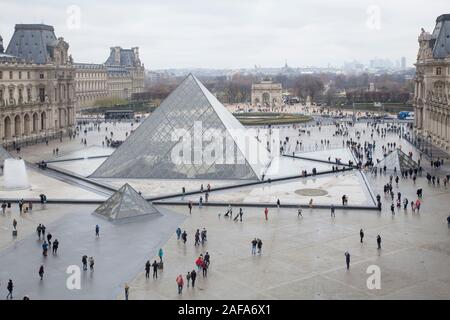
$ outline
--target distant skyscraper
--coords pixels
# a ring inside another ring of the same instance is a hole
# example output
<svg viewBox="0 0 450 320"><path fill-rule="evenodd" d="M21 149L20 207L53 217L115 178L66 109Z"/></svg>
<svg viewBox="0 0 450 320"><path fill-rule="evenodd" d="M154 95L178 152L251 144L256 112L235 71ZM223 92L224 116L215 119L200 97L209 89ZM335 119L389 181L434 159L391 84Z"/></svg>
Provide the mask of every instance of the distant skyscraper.
<svg viewBox="0 0 450 320"><path fill-rule="evenodd" d="M402 56L401 59L401 67L402 69L406 69L406 57Z"/></svg>

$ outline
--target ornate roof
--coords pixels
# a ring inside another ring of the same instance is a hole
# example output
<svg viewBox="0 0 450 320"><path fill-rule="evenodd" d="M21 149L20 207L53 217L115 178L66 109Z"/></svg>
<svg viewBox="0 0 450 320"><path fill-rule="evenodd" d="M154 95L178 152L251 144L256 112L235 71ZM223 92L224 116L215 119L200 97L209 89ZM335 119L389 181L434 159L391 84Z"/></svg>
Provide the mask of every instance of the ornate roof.
<svg viewBox="0 0 450 320"><path fill-rule="evenodd" d="M27 61L39 64L43 64L47 63L52 54L52 50L49 49L56 46L58 41L56 37L52 26L41 24L16 24L13 36L6 50L6 54L25 59Z"/></svg>
<svg viewBox="0 0 450 320"><path fill-rule="evenodd" d="M430 45L432 46L433 58L438 59L444 59L450 55L450 14L443 14L436 19L436 25L434 30L431 36L431 40Z"/></svg>

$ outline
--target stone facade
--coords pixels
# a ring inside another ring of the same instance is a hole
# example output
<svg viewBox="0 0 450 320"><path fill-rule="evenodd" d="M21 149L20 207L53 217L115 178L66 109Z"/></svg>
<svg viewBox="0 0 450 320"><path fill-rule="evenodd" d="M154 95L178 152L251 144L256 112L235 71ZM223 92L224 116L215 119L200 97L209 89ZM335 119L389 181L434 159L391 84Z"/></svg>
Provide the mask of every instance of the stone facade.
<svg viewBox="0 0 450 320"><path fill-rule="evenodd" d="M41 24L17 24L12 38L5 52L3 52L3 43L0 44L0 138L4 146L39 137L45 137L51 134L59 134L71 129L75 124L75 69L72 63L72 58L68 54L69 44L62 38L56 38L53 27Z"/></svg>
<svg viewBox="0 0 450 320"><path fill-rule="evenodd" d="M133 93L143 92L144 88L145 68L141 62L139 56L139 48L135 47L127 50L117 46L110 48L110 55L104 64L92 64L76 63L76 83L77 109L94 106L95 102L100 99L116 97L116 98L127 99L131 98Z"/></svg>
<svg viewBox="0 0 450 320"><path fill-rule="evenodd" d="M418 39L419 43L419 51L417 57L415 83L414 108L415 113L414 128L416 134L432 142L448 152L450 149L450 42L450 14L446 14L438 17L436 21L436 26L432 34L429 33L422 29Z"/></svg>
<svg viewBox="0 0 450 320"><path fill-rule="evenodd" d="M253 106L260 106L273 108L281 105L283 101L282 96L282 85L279 83L274 83L269 79L265 79L260 82L252 84L251 95L251 102Z"/></svg>
<svg viewBox="0 0 450 320"><path fill-rule="evenodd" d="M106 68L104 65L96 64L89 64L75 63L76 73L75 79L76 91L76 101L77 110L83 108L92 106L98 100L106 98L109 96L108 89L108 76Z"/></svg>

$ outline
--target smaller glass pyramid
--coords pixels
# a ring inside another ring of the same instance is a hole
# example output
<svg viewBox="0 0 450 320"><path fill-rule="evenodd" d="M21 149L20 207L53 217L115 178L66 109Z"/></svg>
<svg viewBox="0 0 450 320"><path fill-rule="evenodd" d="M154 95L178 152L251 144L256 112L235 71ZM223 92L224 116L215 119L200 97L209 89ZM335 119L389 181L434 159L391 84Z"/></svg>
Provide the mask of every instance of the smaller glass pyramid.
<svg viewBox="0 0 450 320"><path fill-rule="evenodd" d="M381 161L376 165L376 168L383 168L385 165L387 171L392 171L403 172L407 170L413 169L417 169L419 167L417 163L413 160L409 156L399 149L396 149L390 153Z"/></svg>
<svg viewBox="0 0 450 320"><path fill-rule="evenodd" d="M94 211L93 213L112 221L117 220L136 217L151 214L160 214L158 210L154 206L149 203L127 183L126 183L117 191Z"/></svg>

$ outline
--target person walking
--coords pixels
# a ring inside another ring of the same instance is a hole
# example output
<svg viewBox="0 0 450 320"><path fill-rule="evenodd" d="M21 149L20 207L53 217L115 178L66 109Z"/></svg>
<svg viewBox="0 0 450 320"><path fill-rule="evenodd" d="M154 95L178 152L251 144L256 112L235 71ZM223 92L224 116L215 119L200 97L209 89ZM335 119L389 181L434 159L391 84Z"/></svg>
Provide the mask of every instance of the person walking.
<svg viewBox="0 0 450 320"><path fill-rule="evenodd" d="M181 234L182 232L180 227L179 226L176 230L177 240L180 240Z"/></svg>
<svg viewBox="0 0 450 320"><path fill-rule="evenodd" d="M392 201L391 208L391 214L394 215L395 215L395 207L393 202Z"/></svg>
<svg viewBox="0 0 450 320"><path fill-rule="evenodd" d="M202 245L204 245L206 241L207 235L206 237L207 232L205 228L204 227L200 234L201 242Z"/></svg>
<svg viewBox="0 0 450 320"><path fill-rule="evenodd" d="M188 206L190 215L192 212L192 201L189 201Z"/></svg>
<svg viewBox="0 0 450 320"><path fill-rule="evenodd" d="M200 254L200 256L196 259L195 263L199 272L201 269L202 264L203 260L202 254Z"/></svg>
<svg viewBox="0 0 450 320"><path fill-rule="evenodd" d="M83 255L82 258L82 263L84 272L85 271L87 270L87 265L88 259L87 255Z"/></svg>
<svg viewBox="0 0 450 320"><path fill-rule="evenodd" d="M14 230L17 230L17 223L16 219L13 219L13 226Z"/></svg>
<svg viewBox="0 0 450 320"><path fill-rule="evenodd" d="M45 266L41 265L38 272L40 277L40 280L43 280L44 271L44 267Z"/></svg>
<svg viewBox="0 0 450 320"><path fill-rule="evenodd" d="M415 205L417 211L419 214L421 203L419 199L417 199Z"/></svg>
<svg viewBox="0 0 450 320"><path fill-rule="evenodd" d="M279 210L280 206L280 199L277 199L277 207Z"/></svg>
<svg viewBox="0 0 450 320"><path fill-rule="evenodd" d="M347 250L345 253L346 264L347 270L350 268L350 254Z"/></svg>
<svg viewBox="0 0 450 320"><path fill-rule="evenodd" d="M263 240L259 239L258 238L257 243L258 254L261 254L262 252L262 241Z"/></svg>
<svg viewBox="0 0 450 320"><path fill-rule="evenodd" d="M239 213L240 222L242 222L243 213L243 209L241 207Z"/></svg>
<svg viewBox="0 0 450 320"><path fill-rule="evenodd" d="M14 287L13 282L10 278L7 285L7 287L8 293L6 297L6 299L10 298L12 301L13 297L13 289Z"/></svg>
<svg viewBox="0 0 450 320"><path fill-rule="evenodd" d="M209 252L206 252L205 257L204 255L204 260L207 265L208 268L210 264L210 257Z"/></svg>
<svg viewBox="0 0 450 320"><path fill-rule="evenodd" d="M200 241L200 233L199 229L197 229L194 237L194 246L195 246L199 245Z"/></svg>
<svg viewBox="0 0 450 320"><path fill-rule="evenodd" d="M252 249L252 255L256 255L256 251L257 245L258 242L256 238L255 238L251 241Z"/></svg>
<svg viewBox="0 0 450 320"><path fill-rule="evenodd" d="M298 217L302 217L303 219L302 213L302 209L300 208L299 207L297 211L298 213Z"/></svg>
<svg viewBox="0 0 450 320"><path fill-rule="evenodd" d="M378 250L382 249L381 248L381 237L379 234L377 237L377 242Z"/></svg>
<svg viewBox="0 0 450 320"><path fill-rule="evenodd" d="M364 233L363 229L360 229L360 243L363 243Z"/></svg>
<svg viewBox="0 0 450 320"><path fill-rule="evenodd" d="M45 257L47 257L48 248L48 244L44 239L43 245L42 243L43 255Z"/></svg>
<svg viewBox="0 0 450 320"><path fill-rule="evenodd" d="M153 269L153 273L152 275L153 279L158 278L157 274L159 265L155 259L152 265Z"/></svg>
<svg viewBox="0 0 450 320"><path fill-rule="evenodd" d="M185 230L184 230L182 234L182 238L184 245L187 241L187 234Z"/></svg>
<svg viewBox="0 0 450 320"><path fill-rule="evenodd" d="M187 284L187 288L189 288L189 285L191 277L191 272L188 271L187 275L186 276Z"/></svg>
<svg viewBox="0 0 450 320"><path fill-rule="evenodd" d="M46 229L45 225L42 224L41 229L42 235L45 240L45 238Z"/></svg>
<svg viewBox="0 0 450 320"><path fill-rule="evenodd" d="M96 237L99 237L100 228L98 224L96 224L95 229L95 233Z"/></svg>
<svg viewBox="0 0 450 320"><path fill-rule="evenodd" d="M53 234L49 233L47 235L47 240L49 247L51 247L51 243L52 235Z"/></svg>
<svg viewBox="0 0 450 320"><path fill-rule="evenodd" d="M202 266L201 264L202 270L203 278L207 277L207 274L208 264L205 258L202 262Z"/></svg>
<svg viewBox="0 0 450 320"><path fill-rule="evenodd" d="M91 255L91 257L89 257L89 266L91 271L94 271L94 259Z"/></svg>
<svg viewBox="0 0 450 320"><path fill-rule="evenodd" d="M332 204L330 209L331 213L331 217L335 217L335 208L333 204Z"/></svg>
<svg viewBox="0 0 450 320"><path fill-rule="evenodd" d="M164 262L163 261L163 250L164 249L160 248L158 254L158 255L160 259L160 263Z"/></svg>
<svg viewBox="0 0 450 320"><path fill-rule="evenodd" d="M41 238L42 228L41 224L39 224L36 230L37 233L40 241Z"/></svg>
<svg viewBox="0 0 450 320"><path fill-rule="evenodd" d="M52 246L52 252L53 254L57 254L58 246L59 248L59 241L56 239L55 239Z"/></svg>
<svg viewBox="0 0 450 320"><path fill-rule="evenodd" d="M268 209L266 206L264 211L265 217L266 222L268 219Z"/></svg>
<svg viewBox="0 0 450 320"><path fill-rule="evenodd" d="M145 265L145 278L148 279L149 277L150 270L151 266L151 264L149 260L148 259Z"/></svg>
<svg viewBox="0 0 450 320"><path fill-rule="evenodd" d="M129 287L127 283L126 282L124 287L125 295L125 300L129 300Z"/></svg>
<svg viewBox="0 0 450 320"><path fill-rule="evenodd" d="M408 206L409 200L406 198L404 198L403 202L404 206L404 210L406 211Z"/></svg>
<svg viewBox="0 0 450 320"><path fill-rule="evenodd" d="M197 274L195 270L196 269L193 269L190 274L191 276L192 288L196 287L195 286L195 283Z"/></svg>
<svg viewBox="0 0 450 320"><path fill-rule="evenodd" d="M178 294L182 294L183 287L184 283L183 278L181 274L179 274L176 279L176 281L178 288Z"/></svg>

